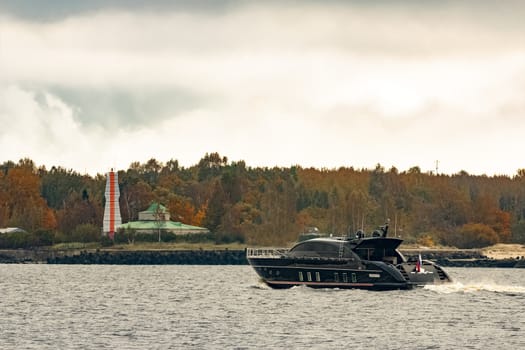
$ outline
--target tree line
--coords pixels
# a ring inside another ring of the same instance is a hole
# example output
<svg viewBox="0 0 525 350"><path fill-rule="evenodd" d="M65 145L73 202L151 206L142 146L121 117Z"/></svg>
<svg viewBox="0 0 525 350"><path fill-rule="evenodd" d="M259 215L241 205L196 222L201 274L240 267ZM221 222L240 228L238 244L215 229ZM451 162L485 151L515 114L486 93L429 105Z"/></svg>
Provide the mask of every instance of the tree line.
<svg viewBox="0 0 525 350"><path fill-rule="evenodd" d="M349 167L334 169L304 168L300 166L282 167L247 167L244 161L231 161L217 153L208 153L196 164L189 167L180 166L176 159L164 163L151 159L144 163L133 162L127 170L119 170L120 205L123 222L137 220L139 212L147 208L152 201L164 204L170 212L172 220L208 228L216 241L235 241L257 245L278 245L287 244L297 239L299 234L314 226L323 232L339 235L353 234L359 229L370 231L389 220L392 234L401 237L410 243L429 245L439 244L464 248L485 246L500 242L525 242L525 169L518 170L516 176L475 176L463 171L453 175L423 173L418 166L402 172L393 167L387 170L379 164L373 169L356 169ZM21 227L30 234L29 246L69 242L87 242L100 240L104 208L105 175L88 176L60 167L37 167L31 159L23 159L16 163L7 160L0 167L0 227ZM18 245L5 235L0 235L0 246Z"/></svg>

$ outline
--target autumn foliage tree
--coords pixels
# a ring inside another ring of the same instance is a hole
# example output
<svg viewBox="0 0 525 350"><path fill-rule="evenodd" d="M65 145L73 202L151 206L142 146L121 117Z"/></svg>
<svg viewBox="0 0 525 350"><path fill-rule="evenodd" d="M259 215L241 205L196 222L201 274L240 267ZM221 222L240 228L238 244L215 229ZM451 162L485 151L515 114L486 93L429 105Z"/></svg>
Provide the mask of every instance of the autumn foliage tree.
<svg viewBox="0 0 525 350"><path fill-rule="evenodd" d="M41 195L40 189L41 181L31 161L23 160L16 166L5 171L0 177L0 199L3 201L0 209L0 225L20 227L30 231L34 231L40 229L52 229L56 228L57 223L53 212L47 205L45 200Z"/></svg>
<svg viewBox="0 0 525 350"><path fill-rule="evenodd" d="M183 167L174 159L164 163L152 158L143 163L134 162L125 170L119 170L120 205L123 222L137 220L139 212L146 209L154 200L168 207L173 220L210 229L218 241L237 241L259 245L287 245L309 226L316 226L323 232L339 235L352 234L359 228L369 232L390 219L391 233L411 242L475 247L498 242L525 242L525 169L520 169L515 177L501 176L473 176L463 171L453 175L426 173L416 166L402 173L394 167L386 169L379 164L373 169L358 169L343 167L336 169L303 168L298 165L287 168L248 167L244 161L230 162L227 158L214 152L206 154L195 166ZM97 228L101 228L104 208L105 176L98 174L92 177L59 167L36 168L31 160L25 159L16 163L9 161L0 165L0 227L15 226L31 231L53 231L55 241L96 239Z"/></svg>

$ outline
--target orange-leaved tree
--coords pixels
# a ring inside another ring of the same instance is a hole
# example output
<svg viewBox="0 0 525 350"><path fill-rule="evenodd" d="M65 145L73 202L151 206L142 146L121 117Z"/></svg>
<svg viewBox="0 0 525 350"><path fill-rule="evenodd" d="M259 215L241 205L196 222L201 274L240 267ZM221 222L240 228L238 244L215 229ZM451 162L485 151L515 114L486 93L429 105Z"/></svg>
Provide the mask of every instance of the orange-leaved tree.
<svg viewBox="0 0 525 350"><path fill-rule="evenodd" d="M41 185L39 176L35 173L31 167L25 166L18 166L8 170L6 174L0 178L2 184L0 187L0 197L4 199L6 204L2 206L1 214L4 224L23 228L27 230L34 231L40 229L52 229L56 228L56 220L53 213L47 205L46 201L42 198L40 190Z"/></svg>

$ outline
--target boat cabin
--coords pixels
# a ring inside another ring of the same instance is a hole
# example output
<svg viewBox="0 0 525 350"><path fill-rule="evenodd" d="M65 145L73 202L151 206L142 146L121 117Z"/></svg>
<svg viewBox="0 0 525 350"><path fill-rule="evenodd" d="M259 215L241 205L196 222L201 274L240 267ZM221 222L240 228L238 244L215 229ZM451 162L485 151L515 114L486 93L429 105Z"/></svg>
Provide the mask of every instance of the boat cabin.
<svg viewBox="0 0 525 350"><path fill-rule="evenodd" d="M398 238L382 237L371 237L369 238L365 238L358 240L352 242L353 246L352 250L363 260L382 261L396 265L406 261L404 257L397 249L403 240Z"/></svg>
<svg viewBox="0 0 525 350"><path fill-rule="evenodd" d="M359 260L380 261L390 263L395 265L407 261L397 249L402 242L400 238L380 237L368 237L355 240L348 240L329 238L318 238L312 239L298 243L288 251L287 256L295 258L303 257L316 258L354 258L359 257Z"/></svg>

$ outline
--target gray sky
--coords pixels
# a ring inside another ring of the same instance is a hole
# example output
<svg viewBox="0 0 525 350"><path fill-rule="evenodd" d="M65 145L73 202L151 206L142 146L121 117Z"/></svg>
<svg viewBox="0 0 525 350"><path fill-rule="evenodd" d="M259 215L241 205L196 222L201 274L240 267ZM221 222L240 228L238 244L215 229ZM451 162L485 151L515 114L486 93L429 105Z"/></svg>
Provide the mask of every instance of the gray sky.
<svg viewBox="0 0 525 350"><path fill-rule="evenodd" d="M111 167L126 169L132 161L178 159L183 165L193 165L207 152L218 152L232 160L245 160L249 166L299 165L331 168L345 166L373 168L377 163L403 171L417 165L423 170L433 170L438 159L440 172L455 173L464 170L472 174L513 174L525 165L521 155L525 147L525 7L520 1L376 1L148 1L144 6L142 1L2 1L0 9L0 161L31 158L39 165L59 165L82 172L102 173Z"/></svg>

